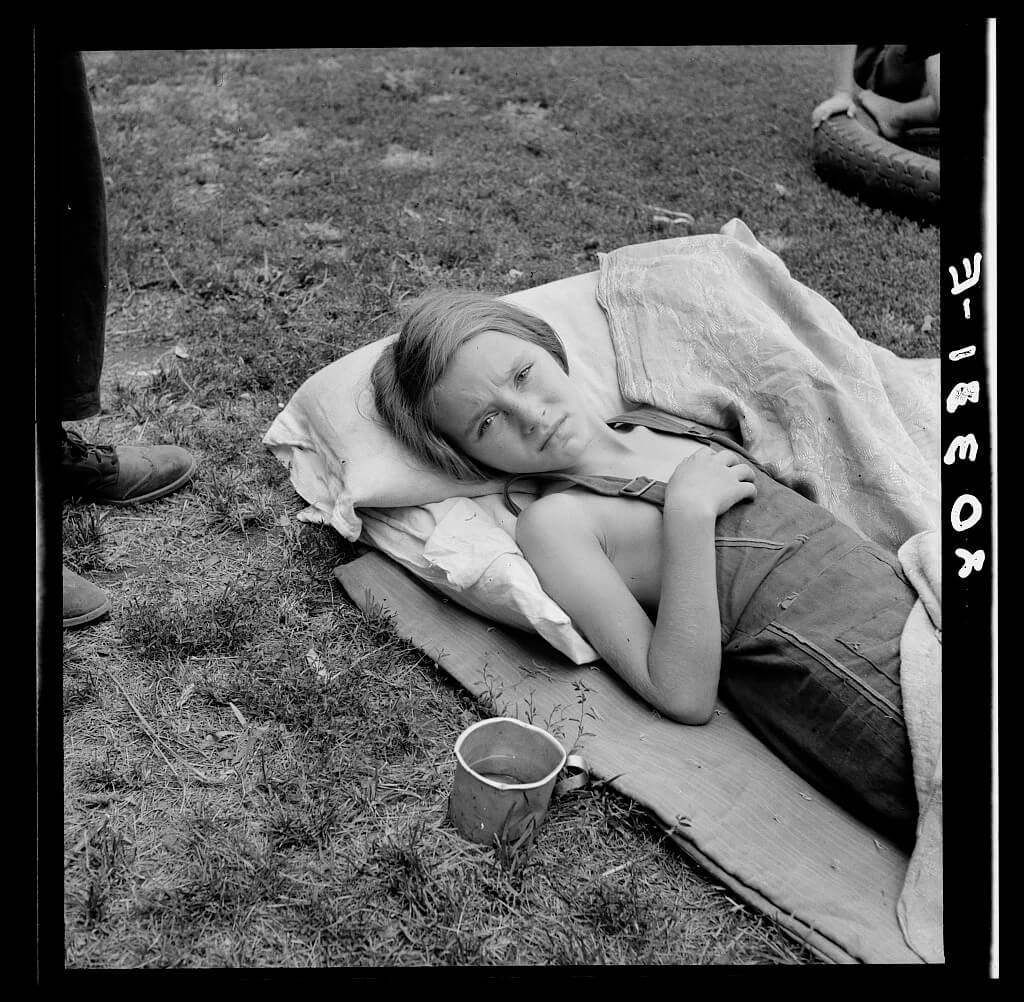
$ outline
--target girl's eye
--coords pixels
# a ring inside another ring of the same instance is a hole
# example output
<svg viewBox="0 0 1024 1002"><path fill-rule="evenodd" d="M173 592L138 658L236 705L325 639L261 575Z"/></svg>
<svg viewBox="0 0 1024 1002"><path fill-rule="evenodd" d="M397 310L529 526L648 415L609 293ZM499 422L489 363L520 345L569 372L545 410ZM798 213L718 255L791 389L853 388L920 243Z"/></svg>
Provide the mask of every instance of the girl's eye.
<svg viewBox="0 0 1024 1002"><path fill-rule="evenodd" d="M515 379L515 382L517 386L526 378L532 368L532 364L528 365L518 373Z"/></svg>
<svg viewBox="0 0 1024 1002"><path fill-rule="evenodd" d="M494 419L494 415L489 415L480 423L478 430L478 438L481 438L489 428Z"/></svg>

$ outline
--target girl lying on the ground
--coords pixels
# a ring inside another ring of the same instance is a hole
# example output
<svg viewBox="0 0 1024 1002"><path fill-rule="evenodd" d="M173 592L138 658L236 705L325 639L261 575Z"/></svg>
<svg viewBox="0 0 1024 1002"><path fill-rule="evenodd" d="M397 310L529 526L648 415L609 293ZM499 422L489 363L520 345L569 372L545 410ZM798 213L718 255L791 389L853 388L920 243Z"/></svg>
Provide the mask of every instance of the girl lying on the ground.
<svg viewBox="0 0 1024 1002"><path fill-rule="evenodd" d="M414 303L397 340L382 355L372 375L377 408L402 444L448 473L469 481L505 473L544 480L546 492L517 519L516 539L546 590L616 673L659 712L688 725L708 722L719 693L784 761L828 794L904 846L913 845L917 813L911 754L901 708L898 641L916 597L895 556L836 520L826 509L771 478L740 445L715 431L648 408L606 422L587 404L571 381L563 345L547 323L512 305L480 294L441 291Z"/></svg>

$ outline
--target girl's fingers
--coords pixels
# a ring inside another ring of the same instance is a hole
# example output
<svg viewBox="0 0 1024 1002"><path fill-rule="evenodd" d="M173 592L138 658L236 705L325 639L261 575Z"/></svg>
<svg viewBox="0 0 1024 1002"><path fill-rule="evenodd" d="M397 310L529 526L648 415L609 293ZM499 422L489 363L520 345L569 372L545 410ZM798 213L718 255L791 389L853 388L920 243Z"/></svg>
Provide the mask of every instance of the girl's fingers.
<svg viewBox="0 0 1024 1002"><path fill-rule="evenodd" d="M753 478L753 472L750 466L746 464L740 456L734 453L723 451L718 454L722 459L726 466L734 468L736 473L741 479L748 480Z"/></svg>

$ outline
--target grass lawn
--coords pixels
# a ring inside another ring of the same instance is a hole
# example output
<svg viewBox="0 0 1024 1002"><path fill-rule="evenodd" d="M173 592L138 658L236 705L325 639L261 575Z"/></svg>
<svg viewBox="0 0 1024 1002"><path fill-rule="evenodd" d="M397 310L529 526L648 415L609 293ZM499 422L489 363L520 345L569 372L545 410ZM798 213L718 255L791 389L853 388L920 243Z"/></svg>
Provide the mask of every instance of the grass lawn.
<svg viewBox="0 0 1024 1002"><path fill-rule="evenodd" d="M109 590L114 609L107 621L63 635L65 957L70 968L646 964L814 964L818 959L687 861L635 805L600 785L556 801L532 849L510 859L462 841L444 818L457 734L487 713L420 652L394 637L385 618L361 616L332 583L331 568L357 553L330 530L294 521L303 504L259 439L304 378L342 354L389 333L402 297L439 284L502 294L597 268L596 252L670 235L652 219L654 205L693 215L692 233L712 232L739 215L797 278L832 300L863 336L910 357L939 353L939 231L865 206L823 184L811 171L809 113L829 87L824 47L729 47L91 52L85 56L108 183L111 271L103 413L78 425L93 442L182 444L197 455L200 473L188 489L139 508L65 507L64 561Z"/></svg>

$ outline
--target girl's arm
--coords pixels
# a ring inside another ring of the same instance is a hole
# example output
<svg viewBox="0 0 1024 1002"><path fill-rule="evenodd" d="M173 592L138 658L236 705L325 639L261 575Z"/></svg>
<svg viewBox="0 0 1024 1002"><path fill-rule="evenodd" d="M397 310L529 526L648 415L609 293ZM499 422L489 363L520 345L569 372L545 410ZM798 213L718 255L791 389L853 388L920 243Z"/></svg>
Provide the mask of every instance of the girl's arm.
<svg viewBox="0 0 1024 1002"><path fill-rule="evenodd" d="M714 712L721 660L721 631L717 592L714 529L717 515L754 492L750 471L733 453L704 451L684 460L669 483L661 526L663 554L662 582L657 623L653 624L609 559L601 542L601 531L591 518L591 509L567 494L553 494L535 503L519 517L516 538L546 591L567 613L608 665L638 694L666 716L686 724L705 724ZM616 500L614 504L633 505L643 502Z"/></svg>
<svg viewBox="0 0 1024 1002"><path fill-rule="evenodd" d="M721 663L721 624L718 600L714 535L716 516L711 511L682 507L665 511L662 528L663 572L657 621L647 654L647 663L652 683L685 712L685 723L703 724L710 720L715 707Z"/></svg>

